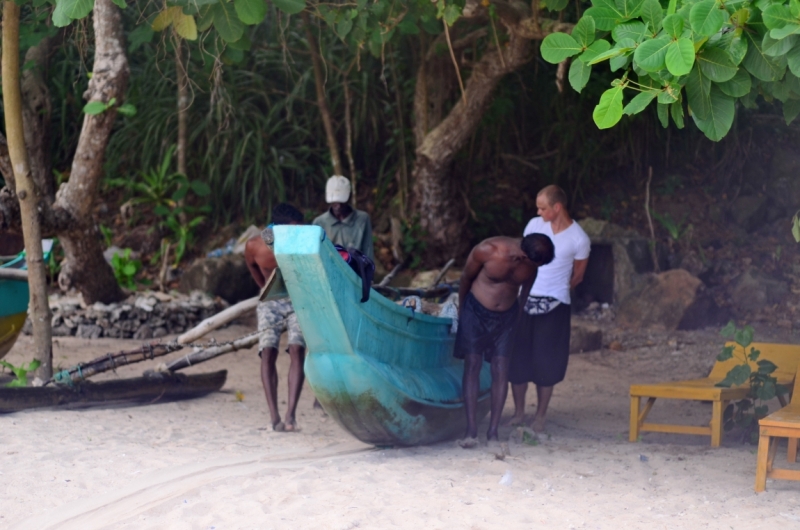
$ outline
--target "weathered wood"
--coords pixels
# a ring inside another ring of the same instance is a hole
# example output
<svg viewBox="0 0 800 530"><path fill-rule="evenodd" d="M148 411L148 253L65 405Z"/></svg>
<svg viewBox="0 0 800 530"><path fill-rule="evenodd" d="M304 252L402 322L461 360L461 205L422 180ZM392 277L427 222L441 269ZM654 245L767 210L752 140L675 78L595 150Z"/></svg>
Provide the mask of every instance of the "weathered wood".
<svg viewBox="0 0 800 530"><path fill-rule="evenodd" d="M210 332L228 323L253 310L258 305L258 297L254 297L249 299L242 301L201 322L196 326L178 337L178 344L185 344L193 342Z"/></svg>
<svg viewBox="0 0 800 530"><path fill-rule="evenodd" d="M454 265L456 260L455 258L451 258L444 266L433 281L428 287L428 289L432 289L436 287L439 283L445 276L449 269Z"/></svg>
<svg viewBox="0 0 800 530"><path fill-rule="evenodd" d="M787 463L792 463L796 462L798 439L800 439L800 367L798 367L793 390L791 404L759 420L759 443L757 459L755 487L756 492L765 491L767 478L775 479L800 481L800 470L773 468L777 437L788 437Z"/></svg>
<svg viewBox="0 0 800 530"><path fill-rule="evenodd" d="M14 269L0 268L0 279L9 280L24 281L28 282L28 271L20 269Z"/></svg>
<svg viewBox="0 0 800 530"><path fill-rule="evenodd" d="M74 388L49 386L45 387L0 388L0 413L8 413L35 408L61 406L69 404L97 404L122 401L143 402L151 403L162 401L198 397L221 389L225 382L227 374L226 369L211 373L190 375L176 374L148 373L142 377L96 382L84 382Z"/></svg>
<svg viewBox="0 0 800 530"><path fill-rule="evenodd" d="M258 343L259 337L256 333L238 339L234 341L207 348L188 354L173 361L166 366L167 370L174 371L196 365L224 354L230 353L238 350L250 348Z"/></svg>
<svg viewBox="0 0 800 530"><path fill-rule="evenodd" d="M397 274L403 269L405 265L405 261L401 261L381 280L377 286L380 287L388 286Z"/></svg>

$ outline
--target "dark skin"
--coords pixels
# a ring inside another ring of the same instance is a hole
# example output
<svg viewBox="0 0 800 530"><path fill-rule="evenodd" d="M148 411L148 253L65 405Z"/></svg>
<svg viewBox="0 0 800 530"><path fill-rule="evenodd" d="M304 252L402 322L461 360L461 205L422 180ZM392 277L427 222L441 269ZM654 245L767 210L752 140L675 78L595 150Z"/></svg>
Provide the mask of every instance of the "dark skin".
<svg viewBox="0 0 800 530"><path fill-rule="evenodd" d="M296 430L296 419L295 414L304 380L303 366L305 353L305 348L298 345L289 345L288 350L291 362L288 377L288 391L287 410L284 424L286 430L291 431ZM245 249L245 259L252 276L260 288L264 287L269 276L278 266L273 252L259 236L255 236L247 241ZM273 428L277 428L281 423L281 419L278 409L277 400L278 378L276 364L278 353L278 348L266 348L260 351L261 361L261 377L270 413Z"/></svg>
<svg viewBox="0 0 800 530"><path fill-rule="evenodd" d="M483 241L472 250L468 258L460 281L459 294L459 313L463 312L463 307L467 294L471 292L480 304L492 311L502 312L511 308L516 300L521 285L532 283L538 267L520 248L521 238L493 237ZM463 381L465 408L467 416L467 428L465 440L475 440L477 436L477 402L479 387L479 376L483 360L482 352L466 352ZM491 362L492 383L491 392L491 411L490 424L487 434L487 441L498 440L498 427L508 390L508 376L509 356L494 355ZM468 447L474 445L470 443L462 446Z"/></svg>
<svg viewBox="0 0 800 530"><path fill-rule="evenodd" d="M351 206L346 202L334 202L330 204L330 208L331 214L335 217L340 221L343 221L347 216L351 214L353 210Z"/></svg>

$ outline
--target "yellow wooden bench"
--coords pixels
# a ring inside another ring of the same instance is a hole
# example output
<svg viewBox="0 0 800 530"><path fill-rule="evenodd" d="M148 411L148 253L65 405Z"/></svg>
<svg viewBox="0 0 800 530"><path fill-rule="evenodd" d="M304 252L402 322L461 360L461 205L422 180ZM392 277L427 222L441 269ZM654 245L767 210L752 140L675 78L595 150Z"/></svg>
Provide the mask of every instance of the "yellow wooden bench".
<svg viewBox="0 0 800 530"><path fill-rule="evenodd" d="M638 441L640 432L657 432L705 435L711 437L711 447L719 447L722 438L723 428L722 416L728 402L745 398L749 390L749 383L738 387L726 388L714 386L723 380L730 369L742 362L735 357L723 362L717 361L707 378L653 384L631 385L630 390L631 401L629 438L631 442ZM657 398L708 401L712 401L712 418L709 426L698 426L646 423L645 421ZM772 375L777 378L778 383L790 388L794 381L796 372L800 363L800 346L764 343L754 343L750 345L762 353L758 360L770 360L778 367ZM786 406L785 397L778 396L782 406ZM752 370L757 370L756 362L750 362ZM647 398L645 406L641 407L641 398ZM727 346L736 346L734 342ZM739 353L742 347L737 347Z"/></svg>
<svg viewBox="0 0 800 530"><path fill-rule="evenodd" d="M774 469L773 464L777 441L781 437L788 438L787 462L792 463L797 462L798 440L800 436L800 369L798 369L798 375L795 379L792 401L789 405L767 416L759 421L760 434L757 460L755 492L761 492L765 490L767 478L791 480L800 480L800 470Z"/></svg>

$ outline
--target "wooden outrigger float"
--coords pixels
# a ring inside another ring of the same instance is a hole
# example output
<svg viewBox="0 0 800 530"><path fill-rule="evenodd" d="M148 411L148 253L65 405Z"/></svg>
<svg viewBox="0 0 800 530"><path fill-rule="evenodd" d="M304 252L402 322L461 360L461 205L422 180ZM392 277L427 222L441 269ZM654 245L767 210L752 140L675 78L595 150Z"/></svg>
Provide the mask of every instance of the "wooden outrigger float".
<svg viewBox="0 0 800 530"><path fill-rule="evenodd" d="M361 281L339 255L319 226L274 226L274 252L309 350L305 362L306 377L326 412L359 440L376 445L411 445L432 443L464 434L466 421L462 398L463 362L452 357L454 336L451 332L451 320L427 315L393 303L373 290L368 301L361 304ZM491 377L486 363L481 373L479 401L479 420L488 412Z"/></svg>

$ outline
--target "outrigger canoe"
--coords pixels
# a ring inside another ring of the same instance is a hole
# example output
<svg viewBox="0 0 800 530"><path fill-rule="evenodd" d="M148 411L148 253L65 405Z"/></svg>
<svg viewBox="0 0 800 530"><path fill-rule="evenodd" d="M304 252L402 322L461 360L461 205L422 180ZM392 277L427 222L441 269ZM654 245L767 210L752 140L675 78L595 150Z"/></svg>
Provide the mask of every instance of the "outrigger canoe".
<svg viewBox="0 0 800 530"><path fill-rule="evenodd" d="M427 315L396 304L372 290L368 302L361 303L361 280L339 255L320 227L281 225L274 227L274 252L307 344L305 375L317 398L327 413L344 428L361 441L379 446L428 444L463 435L466 423L462 397L463 362L452 357L454 336L451 332L451 319ZM487 363L481 371L478 411L480 421L488 412L491 377Z"/></svg>
<svg viewBox="0 0 800 530"><path fill-rule="evenodd" d="M0 360L11 350L21 331L27 316L27 312L29 301L29 288L26 280L8 279L0 278ZM27 266L24 253L21 254L7 263L0 265L0 268L7 270L26 270ZM53 244L52 240L47 239L42 241L44 256L46 261Z"/></svg>

